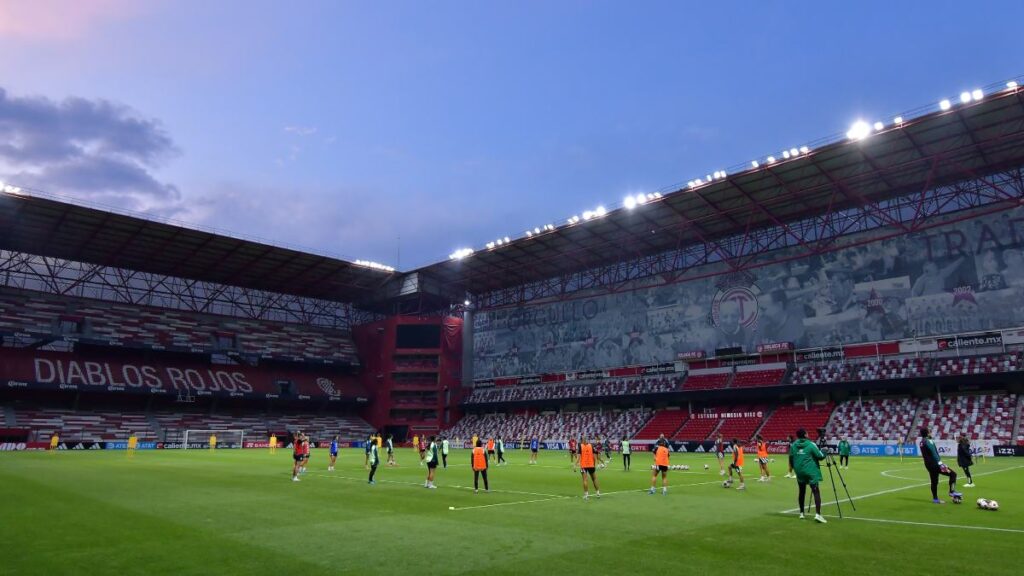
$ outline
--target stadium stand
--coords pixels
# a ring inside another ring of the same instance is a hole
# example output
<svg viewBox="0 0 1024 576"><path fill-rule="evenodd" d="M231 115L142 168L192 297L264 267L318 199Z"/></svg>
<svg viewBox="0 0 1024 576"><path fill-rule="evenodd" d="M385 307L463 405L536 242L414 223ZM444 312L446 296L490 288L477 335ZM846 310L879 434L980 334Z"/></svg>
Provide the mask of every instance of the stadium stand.
<svg viewBox="0 0 1024 576"><path fill-rule="evenodd" d="M722 418L722 423L717 432L722 434L725 439L735 438L745 440L752 438L765 419L767 408L763 406L736 406L719 408L719 413L737 415L733 417Z"/></svg>
<svg viewBox="0 0 1024 576"><path fill-rule="evenodd" d="M645 409L634 410L595 412L575 412L528 414L501 414L467 415L454 426L443 432L447 437L465 440L476 434L484 437L499 436L511 441L537 436L540 440L559 441L585 433L591 436L599 435L603 438L617 439L624 436L632 438L650 417L650 411Z"/></svg>
<svg viewBox="0 0 1024 576"><path fill-rule="evenodd" d="M522 386L509 386L475 389L467 399L465 403L492 403L597 397L608 396L632 395L671 392L679 389L678 379L667 377L652 377L611 380L597 383L565 384L542 384Z"/></svg>
<svg viewBox="0 0 1024 576"><path fill-rule="evenodd" d="M830 436L871 441L883 441L906 440L913 424L918 404L914 399L905 398L893 398L853 400L842 403L833 412L827 426Z"/></svg>
<svg viewBox="0 0 1024 576"><path fill-rule="evenodd" d="M707 369L699 369L690 371L683 383L683 390L699 390L722 389L727 387L733 375L733 368L711 368Z"/></svg>
<svg viewBox="0 0 1024 576"><path fill-rule="evenodd" d="M672 438L674 434L689 418L689 412L685 410L661 410L656 412L643 428L636 433L635 438L640 439L657 439L662 433L668 438Z"/></svg>
<svg viewBox="0 0 1024 576"><path fill-rule="evenodd" d="M1023 354L1019 351L1000 355L936 359L932 367L932 374L936 376L963 375L977 375L1019 371L1024 370Z"/></svg>
<svg viewBox="0 0 1024 576"><path fill-rule="evenodd" d="M701 417L704 415L694 415L679 429L673 437L674 440L691 441L702 441L710 438L719 427L722 419L716 418Z"/></svg>
<svg viewBox="0 0 1024 576"><path fill-rule="evenodd" d="M1001 394L992 395L968 395L953 397L944 397L941 401L934 399L922 400L918 417L911 430L915 430L922 426L929 426L934 437L942 439L953 439L963 432L973 439L997 440L1001 443L1012 442L1014 421L1018 399L1017 395Z"/></svg>
<svg viewBox="0 0 1024 576"><path fill-rule="evenodd" d="M791 374L790 380L792 384L808 384L831 383L846 381L850 380L849 375L849 366L844 363L831 363L826 365L808 364L798 365Z"/></svg>
<svg viewBox="0 0 1024 576"><path fill-rule="evenodd" d="M781 385L785 378L787 371L787 366L783 363L775 364L744 366L737 367L735 376L730 387L735 388L764 387Z"/></svg>
<svg viewBox="0 0 1024 576"><path fill-rule="evenodd" d="M826 425L831 414L835 407L832 402L822 404L815 404L806 409L803 405L786 405L777 407L769 416L758 432L766 441L783 441L794 435L796 430L802 428L806 430L809 438L818 439L817 429Z"/></svg>
<svg viewBox="0 0 1024 576"><path fill-rule="evenodd" d="M73 335L81 340L156 350L177 350L195 352L233 351L242 354L281 359L316 359L358 364L358 359L350 333L315 326L243 319L53 295L27 291L4 289L0 291L0 333L50 336Z"/></svg>

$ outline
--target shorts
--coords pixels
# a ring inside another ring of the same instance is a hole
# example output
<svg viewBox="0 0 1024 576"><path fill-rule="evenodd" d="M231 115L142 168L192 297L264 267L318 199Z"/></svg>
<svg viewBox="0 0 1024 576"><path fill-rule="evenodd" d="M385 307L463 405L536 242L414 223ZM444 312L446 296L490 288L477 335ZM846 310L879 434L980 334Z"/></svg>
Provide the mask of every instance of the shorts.
<svg viewBox="0 0 1024 576"><path fill-rule="evenodd" d="M658 465L657 467L657 471L662 472L666 472L669 470L669 466L662 465Z"/></svg>
<svg viewBox="0 0 1024 576"><path fill-rule="evenodd" d="M535 454L538 453L538 449L536 448L531 448L531 452Z"/></svg>
<svg viewBox="0 0 1024 576"><path fill-rule="evenodd" d="M428 470L429 469L435 469L438 465L436 461L434 461L427 463Z"/></svg>
<svg viewBox="0 0 1024 576"><path fill-rule="evenodd" d="M742 472L742 466L740 466L734 463L733 463L729 465L729 469L731 470L735 470L738 472Z"/></svg>
<svg viewBox="0 0 1024 576"><path fill-rule="evenodd" d="M293 454L293 458L295 462L301 462L303 459L303 455L299 454Z"/></svg>
<svg viewBox="0 0 1024 576"><path fill-rule="evenodd" d="M817 486L822 480L821 474L819 470L819 473L814 475L809 475L797 473L796 477L798 484L808 484L812 486Z"/></svg>
<svg viewBox="0 0 1024 576"><path fill-rule="evenodd" d="M595 473L595 467L584 467L586 468L581 468L581 474L588 474L592 477Z"/></svg>
<svg viewBox="0 0 1024 576"><path fill-rule="evenodd" d="M767 457L759 457L758 460L759 463L765 465L766 465L769 463Z"/></svg>
<svg viewBox="0 0 1024 576"><path fill-rule="evenodd" d="M488 450L488 454L489 454L493 455L495 452L495 450Z"/></svg>
<svg viewBox="0 0 1024 576"><path fill-rule="evenodd" d="M334 458L336 458L338 456L338 452L330 452L330 456Z"/></svg>
<svg viewBox="0 0 1024 576"><path fill-rule="evenodd" d="M717 459L721 460L724 459L725 455L724 452L717 452L716 455Z"/></svg>
<svg viewBox="0 0 1024 576"><path fill-rule="evenodd" d="M387 454L390 455L393 453L393 449L392 448L388 448L387 450Z"/></svg>

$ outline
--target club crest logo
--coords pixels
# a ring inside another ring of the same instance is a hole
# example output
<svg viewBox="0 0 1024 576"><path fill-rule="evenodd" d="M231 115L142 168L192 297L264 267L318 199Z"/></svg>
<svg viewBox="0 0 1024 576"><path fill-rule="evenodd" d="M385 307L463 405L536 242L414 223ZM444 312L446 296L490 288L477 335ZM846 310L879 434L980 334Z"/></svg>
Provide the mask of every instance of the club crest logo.
<svg viewBox="0 0 1024 576"><path fill-rule="evenodd" d="M761 292L750 275L735 275L724 280L717 285L718 291L713 299L709 321L712 326L722 329L731 329L740 326L746 328L750 328L756 325L759 315L758 297Z"/></svg>
<svg viewBox="0 0 1024 576"><path fill-rule="evenodd" d="M319 388L326 394L330 396L336 396L340 395L340 392L336 390L335 385L330 379L321 377L317 378L316 382Z"/></svg>

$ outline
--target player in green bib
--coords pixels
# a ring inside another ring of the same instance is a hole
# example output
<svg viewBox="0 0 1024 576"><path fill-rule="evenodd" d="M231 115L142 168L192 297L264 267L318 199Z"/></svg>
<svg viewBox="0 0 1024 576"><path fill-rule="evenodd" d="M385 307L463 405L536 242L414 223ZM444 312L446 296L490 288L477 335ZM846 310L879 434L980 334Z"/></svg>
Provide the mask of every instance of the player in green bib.
<svg viewBox="0 0 1024 576"><path fill-rule="evenodd" d="M790 445L790 454L793 459L793 469L796 475L799 490L798 495L800 518L804 518L806 487L810 485L815 504L815 521L822 523L828 523L821 514L821 497L819 487L822 477L819 463L826 458L819 448L807 438L806 430L801 428L797 432L797 439Z"/></svg>
<svg viewBox="0 0 1024 576"><path fill-rule="evenodd" d="M841 439L838 445L838 451L840 456L839 465L848 470L849 464L849 459L851 452L851 444L844 438Z"/></svg>

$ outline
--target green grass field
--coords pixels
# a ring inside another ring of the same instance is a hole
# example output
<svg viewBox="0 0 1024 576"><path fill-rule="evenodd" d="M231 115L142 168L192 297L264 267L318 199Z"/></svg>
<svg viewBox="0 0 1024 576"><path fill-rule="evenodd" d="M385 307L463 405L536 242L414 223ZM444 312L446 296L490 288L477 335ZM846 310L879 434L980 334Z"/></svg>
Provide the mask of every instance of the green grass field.
<svg viewBox="0 0 1024 576"><path fill-rule="evenodd" d="M796 507L796 482L786 479L782 458L772 466L775 477L769 485L749 480L746 492L723 489L715 460L708 456L674 454L672 464L690 464L692 472L671 472L669 496L648 495L650 454L635 454L632 472L623 472L618 459L598 474L604 497L584 503L578 475L571 473L565 452L541 453L539 466L526 466L526 452L512 452L509 466L491 469L491 494L473 494L468 452L455 450L448 470L438 470L437 491L422 488L425 473L411 449L399 450L399 468L380 467L377 486L366 485L362 451L344 450L335 473L326 472L327 452L315 450L309 470L300 483L290 482L290 454L281 450L273 457L266 450L142 451L130 459L120 452L0 453L0 574L306 574L619 574L675 572L711 574L1020 574L1019 556L1024 539L1024 461L992 458L976 467L976 488L965 490L965 504L932 505L920 459L855 458L845 475L858 510L843 502L841 521L833 504L824 508L830 522L824 526L783 512ZM973 502L979 497L998 499L1001 511L978 511ZM825 502L834 500L826 473Z"/></svg>

